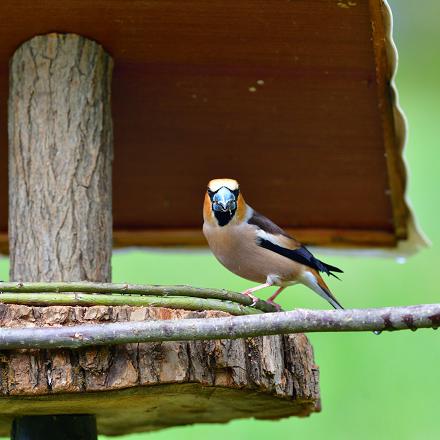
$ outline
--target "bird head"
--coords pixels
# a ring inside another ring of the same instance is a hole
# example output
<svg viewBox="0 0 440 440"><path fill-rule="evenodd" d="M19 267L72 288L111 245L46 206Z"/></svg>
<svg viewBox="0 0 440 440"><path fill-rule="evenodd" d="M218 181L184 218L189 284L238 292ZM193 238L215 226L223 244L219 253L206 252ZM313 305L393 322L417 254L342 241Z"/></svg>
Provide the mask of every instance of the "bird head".
<svg viewBox="0 0 440 440"><path fill-rule="evenodd" d="M219 226L225 226L233 219L237 211L241 212L245 207L244 201L240 193L239 185L237 181L233 179L225 179L212 179L208 184L207 190L205 198L204 215L205 220L217 222Z"/></svg>

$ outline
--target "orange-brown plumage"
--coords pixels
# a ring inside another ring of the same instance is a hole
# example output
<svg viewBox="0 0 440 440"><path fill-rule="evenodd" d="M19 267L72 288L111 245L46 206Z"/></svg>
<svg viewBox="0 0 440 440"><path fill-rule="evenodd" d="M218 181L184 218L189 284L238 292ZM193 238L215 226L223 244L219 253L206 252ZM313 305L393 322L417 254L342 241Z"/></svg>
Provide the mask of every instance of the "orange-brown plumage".
<svg viewBox="0 0 440 440"><path fill-rule="evenodd" d="M212 214L211 205L211 201L209 197L208 192L205 193L204 202L203 213L204 221L207 222L214 224L215 222L215 218Z"/></svg>
<svg viewBox="0 0 440 440"><path fill-rule="evenodd" d="M240 222L244 221L246 216L247 210L247 206L245 201L241 193L238 195L237 202L237 207L236 216L238 221Z"/></svg>

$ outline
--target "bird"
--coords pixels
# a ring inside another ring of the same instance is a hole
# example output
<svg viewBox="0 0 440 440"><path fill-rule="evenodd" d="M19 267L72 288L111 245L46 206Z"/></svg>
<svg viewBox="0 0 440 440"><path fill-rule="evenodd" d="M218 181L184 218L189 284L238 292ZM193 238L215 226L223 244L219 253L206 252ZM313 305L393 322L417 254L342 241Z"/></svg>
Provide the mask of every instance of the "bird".
<svg viewBox="0 0 440 440"><path fill-rule="evenodd" d="M228 178L212 179L208 184L203 206L203 232L211 250L220 263L236 275L260 284L241 293L252 298L254 305L259 299L252 293L271 286L279 287L267 301L275 306L277 311L282 308L274 301L282 291L293 284L303 284L318 294L336 309L343 309L323 279L321 273L338 278L334 273L344 273L341 269L319 260L302 244L269 219L256 211L246 203L236 180Z"/></svg>

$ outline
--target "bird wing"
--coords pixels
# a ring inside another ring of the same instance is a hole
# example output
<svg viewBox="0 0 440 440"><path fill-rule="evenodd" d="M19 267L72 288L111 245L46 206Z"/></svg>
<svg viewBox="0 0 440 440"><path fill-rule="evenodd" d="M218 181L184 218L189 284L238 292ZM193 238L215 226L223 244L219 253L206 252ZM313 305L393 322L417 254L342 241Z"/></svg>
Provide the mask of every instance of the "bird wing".
<svg viewBox="0 0 440 440"><path fill-rule="evenodd" d="M295 240L289 235L281 228L269 219L261 214L253 210L252 215L248 220L249 224L257 226L261 230L269 234L276 236L281 236L294 241L297 245L301 244Z"/></svg>
<svg viewBox="0 0 440 440"><path fill-rule="evenodd" d="M316 270L336 277L332 272L342 273L343 271L338 268L325 263L315 258L309 250L298 241L290 236L280 227L264 216L254 211L252 216L249 218L248 223L257 227L257 244L262 247L304 265L312 268Z"/></svg>

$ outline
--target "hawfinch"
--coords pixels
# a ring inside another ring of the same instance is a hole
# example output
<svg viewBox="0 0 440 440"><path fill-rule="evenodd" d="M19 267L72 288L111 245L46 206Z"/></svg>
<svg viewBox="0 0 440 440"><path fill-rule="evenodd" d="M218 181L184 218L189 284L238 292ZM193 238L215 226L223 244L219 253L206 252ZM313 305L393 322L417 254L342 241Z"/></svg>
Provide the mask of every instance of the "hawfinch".
<svg viewBox="0 0 440 440"><path fill-rule="evenodd" d="M267 218L252 209L245 201L240 191L238 182L232 179L216 179L209 182L204 202L204 219L203 232L214 255L225 267L234 273L248 280L261 284L247 290L242 294L252 297L254 302L258 299L251 294L256 291L273 285L279 287L268 300L279 309L278 305L274 303L275 298L287 287L299 283L304 284L326 300L336 309L343 308L333 295L322 278L320 272L335 276L332 272L343 273L340 269L316 259L308 249Z"/></svg>

